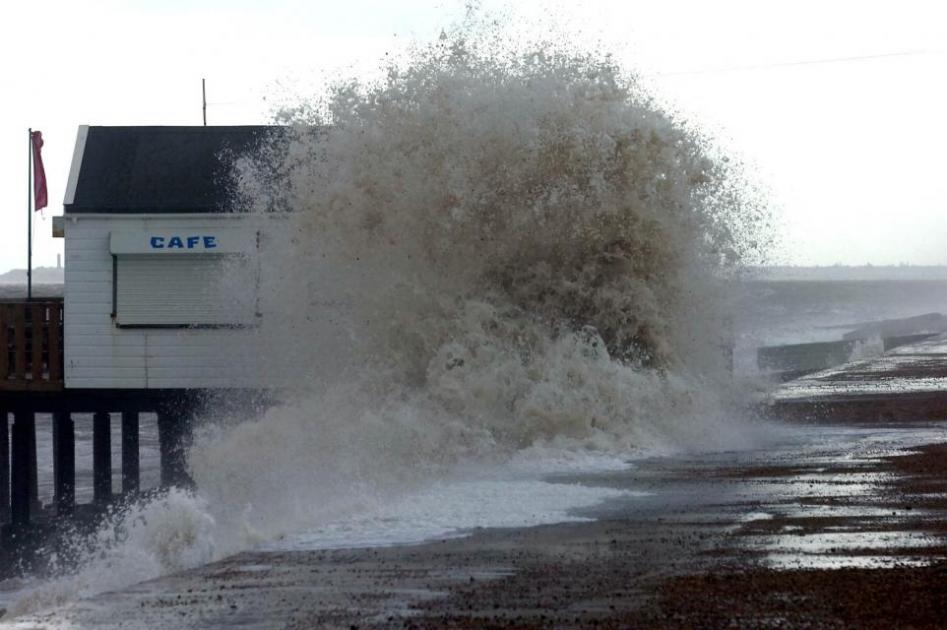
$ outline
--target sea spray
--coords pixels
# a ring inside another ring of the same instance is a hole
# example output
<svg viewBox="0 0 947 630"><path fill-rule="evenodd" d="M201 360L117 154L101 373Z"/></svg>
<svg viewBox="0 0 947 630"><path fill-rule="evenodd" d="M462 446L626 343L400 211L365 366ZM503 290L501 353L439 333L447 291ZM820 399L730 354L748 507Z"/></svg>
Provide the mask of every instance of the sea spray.
<svg viewBox="0 0 947 630"><path fill-rule="evenodd" d="M736 192L725 166L706 157L703 138L655 108L608 58L539 51L511 57L471 48L460 35L423 51L406 68L392 67L381 85L339 85L322 105L323 118L306 111L287 144L285 135L264 159L245 162L242 180L246 201L259 209L291 209L295 244L283 260L268 254L265 263L292 272L279 298L310 318L307 301L317 297L308 283L314 269L329 267L348 287L362 321L348 323L360 356L391 361L398 370L418 376L450 330L443 320L457 321L458 301L477 299L504 311L500 316L544 327L542 336L589 327L604 341L611 356L628 364L687 369L702 361L719 366L719 342L726 333L720 297L725 274L762 242L755 234L765 215ZM391 329L370 315L385 317L412 341L420 330L424 349L391 348Z"/></svg>
<svg viewBox="0 0 947 630"><path fill-rule="evenodd" d="M31 579L23 584L16 599L10 606L5 619L52 608L86 597L203 564L215 558L214 535L215 524L203 500L184 490L171 489L149 499L116 508L104 518L91 534L76 533L55 549L40 550L39 555L45 558L48 572L56 577L46 580Z"/></svg>
<svg viewBox="0 0 947 630"><path fill-rule="evenodd" d="M744 400L727 367L729 280L743 261L763 253L766 211L742 193L740 177L697 131L664 113L610 57L547 46L513 51L462 29L386 68L383 78L373 83L343 82L281 118L288 125L265 151L242 160L236 171L242 202L260 217L275 217L262 247L263 311L281 313L280 326L261 328L260 370L273 373L293 363L296 389L290 403L253 422L198 442L190 457L197 485L218 498L210 503L236 512L264 537L316 524L326 515L358 508L357 502L382 500L473 460L492 466L528 449L582 450L624 455L692 447L739 446L745 425L736 420ZM241 455L253 449L262 455L251 464Z"/></svg>

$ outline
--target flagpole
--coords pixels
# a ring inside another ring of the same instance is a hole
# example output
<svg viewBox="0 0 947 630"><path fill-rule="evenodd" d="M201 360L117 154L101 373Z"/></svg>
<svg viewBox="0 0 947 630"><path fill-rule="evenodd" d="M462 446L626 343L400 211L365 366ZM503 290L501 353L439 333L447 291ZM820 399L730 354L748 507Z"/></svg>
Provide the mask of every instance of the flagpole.
<svg viewBox="0 0 947 630"><path fill-rule="evenodd" d="M32 176L32 153L33 149L32 134L32 129L28 128L28 143L29 147L28 156L28 260L27 275L28 301L32 301L32 204L33 195Z"/></svg>

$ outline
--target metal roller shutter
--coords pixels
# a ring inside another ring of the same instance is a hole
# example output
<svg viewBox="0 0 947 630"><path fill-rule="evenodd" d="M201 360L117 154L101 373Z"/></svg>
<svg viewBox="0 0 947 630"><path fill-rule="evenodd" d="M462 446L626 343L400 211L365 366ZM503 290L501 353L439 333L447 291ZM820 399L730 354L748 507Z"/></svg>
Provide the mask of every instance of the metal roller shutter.
<svg viewBox="0 0 947 630"><path fill-rule="evenodd" d="M115 257L116 271L116 322L121 326L185 327L190 326L244 326L254 324L256 319L256 294L257 278L248 257L228 255L183 255L167 256L145 255L119 255Z"/></svg>

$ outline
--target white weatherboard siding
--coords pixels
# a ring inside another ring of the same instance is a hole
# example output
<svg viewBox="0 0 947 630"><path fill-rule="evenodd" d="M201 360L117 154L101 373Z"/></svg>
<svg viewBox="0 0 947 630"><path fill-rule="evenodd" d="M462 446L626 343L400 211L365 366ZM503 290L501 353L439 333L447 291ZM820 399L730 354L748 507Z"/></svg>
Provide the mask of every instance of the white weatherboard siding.
<svg viewBox="0 0 947 630"><path fill-rule="evenodd" d="M110 235L114 231L176 233L192 234L232 229L258 230L259 218L246 215L90 215L82 214L65 217L65 382L67 388L240 388L272 385L261 381L256 340L265 321L265 314L245 328L126 328L117 326L112 316L113 292L113 270ZM243 298L254 297L257 281L255 273L248 269L246 283L238 292ZM174 307L166 302L176 298L173 287L163 286L160 291L166 310ZM179 266L184 258L167 258L173 266ZM237 315L245 321L248 313L244 310ZM218 314L217 319L194 323L220 323ZM192 295L183 297L182 301L193 300ZM230 322L243 325L247 321Z"/></svg>

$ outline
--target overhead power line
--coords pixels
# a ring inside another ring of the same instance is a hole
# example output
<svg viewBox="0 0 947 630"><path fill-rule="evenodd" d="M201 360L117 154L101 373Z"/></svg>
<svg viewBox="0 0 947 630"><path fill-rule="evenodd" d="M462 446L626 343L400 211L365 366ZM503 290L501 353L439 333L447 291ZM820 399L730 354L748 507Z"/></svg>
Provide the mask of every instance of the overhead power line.
<svg viewBox="0 0 947 630"><path fill-rule="evenodd" d="M912 57L939 54L938 51L923 50L903 51L865 55L825 58L750 65L722 67L657 73L657 76L677 76L749 71L805 66L860 62L902 57Z"/></svg>

